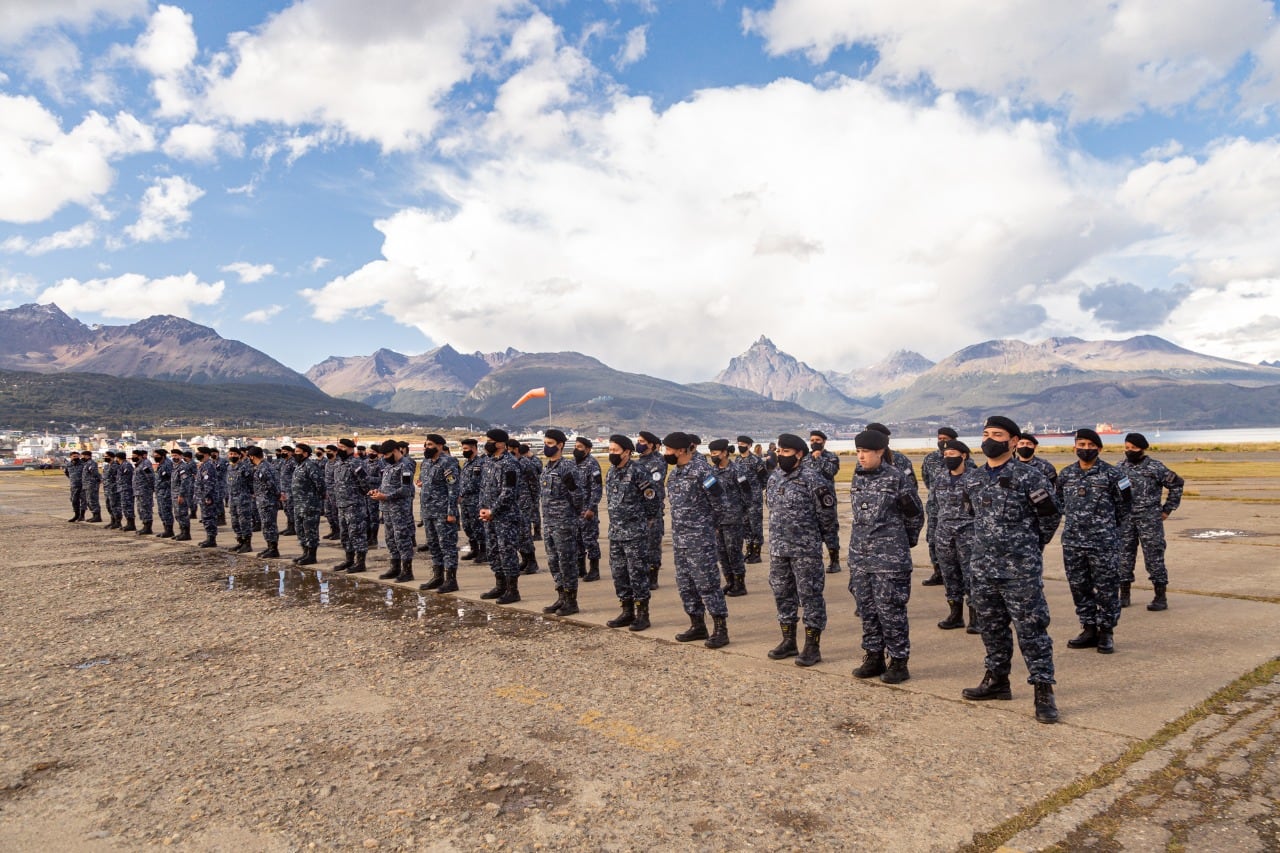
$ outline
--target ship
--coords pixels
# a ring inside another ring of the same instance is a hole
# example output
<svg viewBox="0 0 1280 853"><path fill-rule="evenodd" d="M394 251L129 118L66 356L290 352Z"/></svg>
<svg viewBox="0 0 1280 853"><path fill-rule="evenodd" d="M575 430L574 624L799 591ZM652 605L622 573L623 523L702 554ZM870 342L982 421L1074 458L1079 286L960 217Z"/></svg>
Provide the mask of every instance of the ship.
<svg viewBox="0 0 1280 853"><path fill-rule="evenodd" d="M1042 432L1032 432L1037 438L1056 437L1074 437L1075 433L1078 428L1072 428L1068 430L1063 430L1059 428L1051 428L1047 424ZM1103 422L1095 425L1094 430L1099 436L1106 435L1117 435L1122 434L1120 430L1110 423Z"/></svg>

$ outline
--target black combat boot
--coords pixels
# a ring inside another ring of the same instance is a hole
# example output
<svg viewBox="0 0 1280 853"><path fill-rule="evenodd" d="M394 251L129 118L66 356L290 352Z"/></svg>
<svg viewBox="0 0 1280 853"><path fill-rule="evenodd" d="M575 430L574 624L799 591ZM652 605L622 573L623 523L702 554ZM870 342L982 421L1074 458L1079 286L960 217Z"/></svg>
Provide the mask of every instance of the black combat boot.
<svg viewBox="0 0 1280 853"><path fill-rule="evenodd" d="M506 583L503 576L495 574L495 586L488 591L480 595L481 599L489 600L498 598L504 594L506 590Z"/></svg>
<svg viewBox="0 0 1280 853"><path fill-rule="evenodd" d="M301 557L296 560L297 565L302 566L309 565L313 565L317 563L317 547L305 548Z"/></svg>
<svg viewBox="0 0 1280 853"><path fill-rule="evenodd" d="M679 642L688 642L707 639L709 635L705 621L705 615L690 615L690 627L686 630L676 635L675 640Z"/></svg>
<svg viewBox="0 0 1280 853"><path fill-rule="evenodd" d="M579 613L580 612L577 599L577 589L564 591L564 602L557 614L563 617Z"/></svg>
<svg viewBox="0 0 1280 853"><path fill-rule="evenodd" d="M970 604L967 609L968 611L968 625L966 628L966 633L976 635L981 633L981 627L977 615L976 608Z"/></svg>
<svg viewBox="0 0 1280 853"><path fill-rule="evenodd" d="M346 570L348 574L362 573L367 571L366 560L367 552L359 552L354 555L353 565Z"/></svg>
<svg viewBox="0 0 1280 853"><path fill-rule="evenodd" d="M217 547L216 533L206 533L206 536L204 540L198 544L198 547L203 548L212 548Z"/></svg>
<svg viewBox="0 0 1280 853"><path fill-rule="evenodd" d="M482 545L477 555L472 558L478 564L489 564L491 563L487 546Z"/></svg>
<svg viewBox="0 0 1280 853"><path fill-rule="evenodd" d="M252 534L250 533L244 537L239 547L234 553L252 553Z"/></svg>
<svg viewBox="0 0 1280 853"><path fill-rule="evenodd" d="M852 674L857 678L864 679L880 675L887 671L883 651L866 651L861 665L853 670Z"/></svg>
<svg viewBox="0 0 1280 853"><path fill-rule="evenodd" d="M138 536L147 535L153 535L153 521L145 521L142 526L137 532Z"/></svg>
<svg viewBox="0 0 1280 853"><path fill-rule="evenodd" d="M521 598L518 587L518 581L519 575L506 579L506 585L504 593L496 599L496 603L503 605L512 604L520 601Z"/></svg>
<svg viewBox="0 0 1280 853"><path fill-rule="evenodd" d="M649 606L650 604L649 600L635 601L635 617L628 630L635 632L646 630L651 626Z"/></svg>
<svg viewBox="0 0 1280 853"><path fill-rule="evenodd" d="M1059 722L1059 714L1054 696L1053 686L1049 684L1038 684L1034 684L1034 695L1035 717L1038 722L1050 724Z"/></svg>
<svg viewBox="0 0 1280 853"><path fill-rule="evenodd" d="M460 553L459 560L471 560L477 552L477 545L475 539L468 536L465 553Z"/></svg>
<svg viewBox="0 0 1280 853"><path fill-rule="evenodd" d="M965 623L963 615L963 605L961 601L953 600L948 601L950 610L948 616L943 620L937 623L938 627L945 630L957 629L965 627Z"/></svg>
<svg viewBox="0 0 1280 853"><path fill-rule="evenodd" d="M632 624L635 618L635 606L633 601L629 599L620 599L621 613L613 619L606 622L606 626L612 628L626 627Z"/></svg>
<svg viewBox="0 0 1280 853"><path fill-rule="evenodd" d="M908 658L890 658L889 664L887 670L880 676L880 680L884 683L891 684L897 684L909 680L910 676L908 668Z"/></svg>
<svg viewBox="0 0 1280 853"><path fill-rule="evenodd" d="M337 529L330 525L329 533L322 538L325 540L336 540L340 539L340 535Z"/></svg>
<svg viewBox="0 0 1280 853"><path fill-rule="evenodd" d="M586 582L600 581L599 558L591 558L589 562L589 569L583 579Z"/></svg>
<svg viewBox="0 0 1280 853"><path fill-rule="evenodd" d="M659 589L659 567L653 567L648 570L648 574L649 590Z"/></svg>
<svg viewBox="0 0 1280 853"><path fill-rule="evenodd" d="M543 537L542 536L541 524L535 522L533 526L533 532L532 539L535 541L542 541Z"/></svg>
<svg viewBox="0 0 1280 853"><path fill-rule="evenodd" d="M745 584L745 574L737 574L732 577L729 589L725 591L726 596L733 597L740 597L748 594Z"/></svg>
<svg viewBox="0 0 1280 853"><path fill-rule="evenodd" d="M720 616L712 615L713 629L711 634L705 642L704 646L711 649L716 649L728 645L730 641L727 629L727 615Z"/></svg>
<svg viewBox="0 0 1280 853"><path fill-rule="evenodd" d="M219 526L225 526L228 524L225 509L218 511L216 524Z"/></svg>
<svg viewBox="0 0 1280 853"><path fill-rule="evenodd" d="M264 551L260 552L258 556L265 559L279 559L280 555L277 541L271 541L267 543L267 547Z"/></svg>
<svg viewBox="0 0 1280 853"><path fill-rule="evenodd" d="M745 563L750 564L758 564L762 563L761 549L761 545L757 543L749 546L747 555L745 559Z"/></svg>
<svg viewBox="0 0 1280 853"><path fill-rule="evenodd" d="M457 568L446 569L443 583L436 591L437 594L443 594L457 592L459 589L457 582Z"/></svg>
<svg viewBox="0 0 1280 853"><path fill-rule="evenodd" d="M388 569L377 577L381 580L391 580L397 578L400 574L402 562L400 559L392 558Z"/></svg>
<svg viewBox="0 0 1280 853"><path fill-rule="evenodd" d="M291 519L285 530L281 531L280 536L296 536L297 534L296 529L292 520Z"/></svg>
<svg viewBox="0 0 1280 853"><path fill-rule="evenodd" d="M81 513L77 510L73 510L73 516L66 521L69 523L78 522L82 521Z"/></svg>
<svg viewBox="0 0 1280 853"><path fill-rule="evenodd" d="M171 539L174 538L174 531L172 523L163 525L161 533L157 534L157 538L167 538Z"/></svg>
<svg viewBox="0 0 1280 853"><path fill-rule="evenodd" d="M260 520L252 522L252 532L261 532L262 528Z"/></svg>
<svg viewBox="0 0 1280 853"><path fill-rule="evenodd" d="M242 536L237 535L235 538L236 544L225 548L232 553L239 553L244 540Z"/></svg>
<svg viewBox="0 0 1280 853"><path fill-rule="evenodd" d="M796 659L795 665L805 667L813 666L822 661L820 650L821 629L805 626L805 642L803 650Z"/></svg>
<svg viewBox="0 0 1280 853"><path fill-rule="evenodd" d="M111 516L111 523L104 529L119 529L122 525L122 517L118 516Z"/></svg>
<svg viewBox="0 0 1280 853"><path fill-rule="evenodd" d="M376 548L378 544L378 538L379 528L375 526L368 533L367 539L369 548Z"/></svg>
<svg viewBox="0 0 1280 853"><path fill-rule="evenodd" d="M584 579L586 576L586 557L580 554L577 560L577 565L578 575L580 579Z"/></svg>
<svg viewBox="0 0 1280 853"><path fill-rule="evenodd" d="M432 566L432 577L426 582L420 585L420 590L430 590L437 589L444 584L444 571L442 567Z"/></svg>
<svg viewBox="0 0 1280 853"><path fill-rule="evenodd" d="M556 587L557 597L555 602L541 609L544 614L556 614L565 603L565 590L561 587Z"/></svg>
<svg viewBox="0 0 1280 853"><path fill-rule="evenodd" d="M939 567L935 565L931 574L930 577L921 582L921 586L938 586L944 584Z"/></svg>
<svg viewBox="0 0 1280 853"><path fill-rule="evenodd" d="M344 572L346 571L355 565L355 555L353 551L344 551L344 561L331 567L331 570L335 572Z"/></svg>
<svg viewBox="0 0 1280 853"><path fill-rule="evenodd" d="M191 541L190 529L190 525L181 525L178 534L174 537L174 541Z"/></svg>
<svg viewBox="0 0 1280 853"><path fill-rule="evenodd" d="M520 574L525 575L530 575L537 574L540 570L536 557L536 553L531 550L522 556L526 557L524 565L520 570Z"/></svg>
<svg viewBox="0 0 1280 853"><path fill-rule="evenodd" d="M1012 696L1010 683L1008 674L998 675L989 670L985 674L979 686L972 688L963 688L962 697L966 699L975 701L994 700L1011 700Z"/></svg>
<svg viewBox="0 0 1280 853"><path fill-rule="evenodd" d="M1085 625L1079 635L1067 641L1068 648L1075 649L1092 648L1098 646L1098 632L1096 627L1092 625Z"/></svg>
<svg viewBox="0 0 1280 853"><path fill-rule="evenodd" d="M1147 606L1147 611L1163 611L1168 609L1166 594L1167 585L1157 584L1154 587L1154 595L1153 599Z"/></svg>
<svg viewBox="0 0 1280 853"><path fill-rule="evenodd" d="M416 547L416 551L420 553L425 553L429 552L430 548L429 544L424 543Z"/></svg>
<svg viewBox="0 0 1280 853"><path fill-rule="evenodd" d="M103 520L100 511L98 512L94 512L91 518L87 519L89 523L101 523Z"/></svg>
<svg viewBox="0 0 1280 853"><path fill-rule="evenodd" d="M127 517L127 524L120 528L124 532L136 532L137 530L134 517Z"/></svg>
<svg viewBox="0 0 1280 853"><path fill-rule="evenodd" d="M831 548L829 551L830 562L826 569L826 573L838 573L841 571L841 567L839 557L839 550L835 548Z"/></svg>
<svg viewBox="0 0 1280 853"><path fill-rule="evenodd" d="M1119 590L1120 608L1126 608L1131 606L1131 584L1126 582L1121 584Z"/></svg>
<svg viewBox="0 0 1280 853"><path fill-rule="evenodd" d="M412 559L406 559L401 562L400 571L395 581L401 583L409 583L415 580L413 572L413 563Z"/></svg>
<svg viewBox="0 0 1280 853"><path fill-rule="evenodd" d="M782 635L782 641L767 653L769 659L778 660L797 656L799 652L796 641L797 623L779 623Z"/></svg>
<svg viewBox="0 0 1280 853"><path fill-rule="evenodd" d="M1100 627L1099 626L1097 634L1097 652L1101 654L1113 654L1115 650L1114 644L1113 629Z"/></svg>

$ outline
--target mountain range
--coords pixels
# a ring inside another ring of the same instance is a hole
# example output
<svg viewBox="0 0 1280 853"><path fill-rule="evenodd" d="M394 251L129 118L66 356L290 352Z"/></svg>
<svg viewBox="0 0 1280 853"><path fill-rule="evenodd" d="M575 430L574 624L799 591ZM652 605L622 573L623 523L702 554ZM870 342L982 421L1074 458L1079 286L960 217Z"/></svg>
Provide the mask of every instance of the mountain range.
<svg viewBox="0 0 1280 853"><path fill-rule="evenodd" d="M382 349L366 356L332 356L300 374L249 346L220 337L214 330L174 316L155 316L127 326L86 326L52 305L26 305L0 313L0 369L48 374L102 374L224 389L208 396L210 411L220 411L213 399L235 385L285 386L315 396L291 401L286 421L306 412L347 412L341 417L368 417L369 406L405 420L514 423L523 426L557 425L592 432L670 427L767 432L823 424L853 426L873 419L923 432L942 422L970 428L995 410L1025 422L1065 427L1099 422L1191 428L1274 425L1280 421L1280 366L1256 365L1195 353L1154 335L1099 341L1055 337L1036 343L996 339L969 346L935 363L917 353L901 349L875 365L847 370L820 370L794 358L762 335L710 382L683 384L617 369L578 352L459 352L447 344L415 356ZM536 400L514 412L511 406L526 390L547 387L551 400ZM35 416L39 394L27 398L25 413ZM183 396L183 410L198 410L200 400ZM0 422L12 413L0 397Z"/></svg>

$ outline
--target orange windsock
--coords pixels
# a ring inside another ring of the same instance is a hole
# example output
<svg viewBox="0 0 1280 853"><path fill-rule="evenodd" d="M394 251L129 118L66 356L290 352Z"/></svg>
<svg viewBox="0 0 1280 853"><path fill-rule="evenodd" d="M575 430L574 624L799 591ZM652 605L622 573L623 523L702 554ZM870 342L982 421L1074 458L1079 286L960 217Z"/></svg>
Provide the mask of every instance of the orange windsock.
<svg viewBox="0 0 1280 853"><path fill-rule="evenodd" d="M516 409L529 400L535 398L544 398L548 395L545 387L533 388L527 392L512 405L512 409Z"/></svg>

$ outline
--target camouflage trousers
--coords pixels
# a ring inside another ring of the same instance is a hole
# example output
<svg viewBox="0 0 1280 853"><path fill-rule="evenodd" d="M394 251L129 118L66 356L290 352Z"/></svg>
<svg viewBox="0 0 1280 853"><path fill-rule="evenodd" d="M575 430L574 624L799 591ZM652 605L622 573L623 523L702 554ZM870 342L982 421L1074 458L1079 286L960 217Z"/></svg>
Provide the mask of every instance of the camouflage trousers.
<svg viewBox="0 0 1280 853"><path fill-rule="evenodd" d="M156 511L162 524L167 527L172 527L174 521L173 500L172 489L157 490L155 494L156 504Z"/></svg>
<svg viewBox="0 0 1280 853"><path fill-rule="evenodd" d="M381 514L385 522L385 540L391 559L412 560L416 551L416 530L413 515L412 503L408 501L387 501L382 505Z"/></svg>
<svg viewBox="0 0 1280 853"><path fill-rule="evenodd" d="M839 551L840 547L839 533L838 514L837 517L837 524L833 525L831 530L823 534L823 540L825 547L829 550Z"/></svg>
<svg viewBox="0 0 1280 853"><path fill-rule="evenodd" d="M83 488L83 504L89 512L96 514L101 514L101 507L99 495L99 487L96 485Z"/></svg>
<svg viewBox="0 0 1280 853"><path fill-rule="evenodd" d="M597 512L591 519L579 518L579 539L582 555L589 559L600 559L601 551L599 543L600 533L599 516Z"/></svg>
<svg viewBox="0 0 1280 853"><path fill-rule="evenodd" d="M234 534L238 537L248 536L252 535L254 507L252 495L238 495L230 499L229 505L231 526Z"/></svg>
<svg viewBox="0 0 1280 853"><path fill-rule="evenodd" d="M648 542L644 537L635 539L609 541L609 565L614 585L615 593L619 600L648 601L650 597L648 574Z"/></svg>
<svg viewBox="0 0 1280 853"><path fill-rule="evenodd" d="M154 499L153 493L149 492L145 493L139 493L135 492L134 501L135 501L136 513L138 520L144 523L150 523L153 521Z"/></svg>
<svg viewBox="0 0 1280 853"><path fill-rule="evenodd" d="M503 516L493 518L485 527L489 564L496 577L515 578L519 575L518 545L520 536L520 527L523 523L518 510Z"/></svg>
<svg viewBox="0 0 1280 853"><path fill-rule="evenodd" d="M1053 644L1047 630L1050 623L1049 609L1044 596L1043 580L1039 575L1025 578L995 579L972 578L971 595L981 629L986 655L984 663L987 670L997 675L1010 674L1013 649L1013 636L1016 631L1019 647L1029 671L1028 684L1054 684Z"/></svg>
<svg viewBox="0 0 1280 853"><path fill-rule="evenodd" d="M577 591L579 579L577 565L579 542L577 520L571 518L568 522L551 524L544 519L542 534L548 565L557 589Z"/></svg>
<svg viewBox="0 0 1280 853"><path fill-rule="evenodd" d="M77 485L72 487L70 491L70 501L73 509L73 513L78 514L83 513L84 503L84 491L82 487Z"/></svg>
<svg viewBox="0 0 1280 853"><path fill-rule="evenodd" d="M216 535L218 510L215 502L210 498L205 500L201 503L199 516L203 527L207 535L212 536Z"/></svg>
<svg viewBox="0 0 1280 853"><path fill-rule="evenodd" d="M910 646L907 607L911 591L911 571L869 572L851 565L849 588L854 597L861 615L862 627L861 647L868 652L887 652L891 658L909 658Z"/></svg>
<svg viewBox="0 0 1280 853"><path fill-rule="evenodd" d="M366 519L367 537L370 541L376 539L381 521L380 502L370 499L366 500Z"/></svg>
<svg viewBox="0 0 1280 853"><path fill-rule="evenodd" d="M756 497L747 512L747 524L744 538L746 543L757 546L763 545L763 499L761 494L757 492Z"/></svg>
<svg viewBox="0 0 1280 853"><path fill-rule="evenodd" d="M338 507L335 496L326 495L323 513L330 526L334 530L339 530L340 518Z"/></svg>
<svg viewBox="0 0 1280 853"><path fill-rule="evenodd" d="M768 579L775 601L779 623L793 624L798 621L799 609L803 607L803 618L805 626L822 630L826 628L827 617L824 593L826 575L823 558L815 543L812 553L786 556L771 553Z"/></svg>
<svg viewBox="0 0 1280 853"><path fill-rule="evenodd" d="M105 490L106 505L109 515L114 518L120 514L118 510L119 504L119 498L117 493L113 490Z"/></svg>
<svg viewBox="0 0 1280 853"><path fill-rule="evenodd" d="M478 502L473 499L459 501L459 510L463 533L474 546L484 550L486 541L485 536L485 525L478 517Z"/></svg>
<svg viewBox="0 0 1280 853"><path fill-rule="evenodd" d="M340 541L345 552L366 553L368 549L368 535L366 510L363 500L347 505L339 505L338 510Z"/></svg>
<svg viewBox="0 0 1280 853"><path fill-rule="evenodd" d="M647 553L648 567L657 570L662 564L662 543L665 530L664 512L660 506L658 516L649 529L646 539L648 547Z"/></svg>
<svg viewBox="0 0 1280 853"><path fill-rule="evenodd" d="M1063 544L1064 565L1077 615L1082 626L1092 625L1101 628L1114 628L1120 617L1119 585L1120 581L1119 557L1114 547L1083 548Z"/></svg>
<svg viewBox="0 0 1280 853"><path fill-rule="evenodd" d="M178 499L179 496L175 495L172 506L172 516L181 529L189 526L191 519L191 507L189 501L184 497L181 503Z"/></svg>
<svg viewBox="0 0 1280 853"><path fill-rule="evenodd" d="M1164 530L1164 521L1160 511L1157 507L1154 511L1134 512L1121 527L1122 558L1121 581L1131 584L1134 580L1138 547L1141 545L1145 569L1151 584L1168 585L1168 575L1164 557L1166 544Z"/></svg>
<svg viewBox="0 0 1280 853"><path fill-rule="evenodd" d="M745 570L743 550L744 533L743 526L738 524L723 524L716 529L716 541L718 562L726 581L735 576L745 576Z"/></svg>
<svg viewBox="0 0 1280 853"><path fill-rule="evenodd" d="M134 497L131 487L128 491L122 490L117 492L117 514L127 519L132 520L134 516L135 509L134 504Z"/></svg>
<svg viewBox="0 0 1280 853"><path fill-rule="evenodd" d="M708 612L713 616L728 616L727 603L720 583L714 547L710 542L693 546L674 545L675 576L678 591L685 613L691 616L701 616Z"/></svg>
<svg viewBox="0 0 1280 853"><path fill-rule="evenodd" d="M970 593L970 573L969 566L971 557L973 532L971 524L957 529L949 525L935 531L933 540L929 543L930 557L941 573L946 599L950 602L962 602Z"/></svg>
<svg viewBox="0 0 1280 853"><path fill-rule="evenodd" d="M264 540L268 543L275 543L279 540L278 517L278 503L276 499L269 500L256 500L255 505L258 515Z"/></svg>
<svg viewBox="0 0 1280 853"><path fill-rule="evenodd" d="M293 518L299 544L302 548L311 549L318 548L320 522L323 515L322 506L318 504L313 504L293 502Z"/></svg>
<svg viewBox="0 0 1280 853"><path fill-rule="evenodd" d="M458 534L459 526L456 520L452 522L447 521L445 516L432 514L423 516L425 541L432 560L432 568L454 569L458 568Z"/></svg>
<svg viewBox="0 0 1280 853"><path fill-rule="evenodd" d="M519 550L524 553L528 553L534 551L533 538L533 525L538 523L537 509L532 496L522 492L522 496L518 501L522 519L519 541Z"/></svg>
<svg viewBox="0 0 1280 853"><path fill-rule="evenodd" d="M927 544L930 562L931 566L941 571L941 565L937 540L938 534L937 530L936 511L931 500L925 504L926 514L925 539ZM948 588L947 599L952 600L950 593Z"/></svg>

